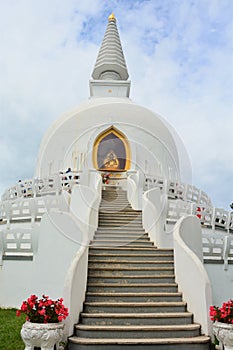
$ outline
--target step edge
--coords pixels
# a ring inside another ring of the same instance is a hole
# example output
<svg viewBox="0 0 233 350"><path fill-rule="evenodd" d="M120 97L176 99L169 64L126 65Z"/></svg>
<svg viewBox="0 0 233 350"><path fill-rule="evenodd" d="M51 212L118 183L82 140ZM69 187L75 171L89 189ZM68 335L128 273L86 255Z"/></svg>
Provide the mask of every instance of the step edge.
<svg viewBox="0 0 233 350"><path fill-rule="evenodd" d="M179 338L160 338L142 339L138 338L130 339L126 338L120 339L115 339L111 338L107 339L91 338L85 338L77 337L73 336L68 338L71 342L79 344L94 344L98 345L123 344L202 344L209 343L210 341L210 337L208 336L202 335L204 336L191 337L183 338L185 337Z"/></svg>

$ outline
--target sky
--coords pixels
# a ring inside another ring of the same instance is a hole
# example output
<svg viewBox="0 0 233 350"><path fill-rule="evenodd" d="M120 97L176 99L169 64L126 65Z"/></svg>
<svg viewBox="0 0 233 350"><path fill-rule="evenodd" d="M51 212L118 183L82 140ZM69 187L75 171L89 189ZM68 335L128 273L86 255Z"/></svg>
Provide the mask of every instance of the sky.
<svg viewBox="0 0 233 350"><path fill-rule="evenodd" d="M230 210L229 204L233 202L232 180L233 176L233 42L233 0L147 0L143 1L131 0L49 0L0 0L0 120L1 124L0 141L0 193L22 179L28 179L33 177L39 146L45 131L57 118L89 97L89 81L106 28L109 15L114 11L131 82L131 100L159 114L174 128L185 146L192 168L192 183L209 195L215 207Z"/></svg>

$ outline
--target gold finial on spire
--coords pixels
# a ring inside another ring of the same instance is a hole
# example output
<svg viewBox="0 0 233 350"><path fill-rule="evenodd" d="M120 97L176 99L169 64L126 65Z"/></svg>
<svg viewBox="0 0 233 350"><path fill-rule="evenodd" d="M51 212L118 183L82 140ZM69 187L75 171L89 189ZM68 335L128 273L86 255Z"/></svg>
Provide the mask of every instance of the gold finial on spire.
<svg viewBox="0 0 233 350"><path fill-rule="evenodd" d="M113 12L108 18L109 21L116 21L116 18Z"/></svg>

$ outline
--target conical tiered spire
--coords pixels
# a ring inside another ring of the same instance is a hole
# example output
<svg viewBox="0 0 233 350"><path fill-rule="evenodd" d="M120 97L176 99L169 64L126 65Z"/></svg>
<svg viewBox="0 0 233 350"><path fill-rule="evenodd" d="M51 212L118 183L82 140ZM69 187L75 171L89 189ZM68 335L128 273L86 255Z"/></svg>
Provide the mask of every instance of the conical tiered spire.
<svg viewBox="0 0 233 350"><path fill-rule="evenodd" d="M125 60L117 27L116 23L116 19L113 13L108 17L108 24L101 47L99 51L98 55L92 75L93 80L90 81L90 90L91 96L98 97L129 97L130 81L128 81L128 77L129 77Z"/></svg>
<svg viewBox="0 0 233 350"><path fill-rule="evenodd" d="M100 80L127 80L129 75L127 69L125 60L122 48L114 14L112 13L108 19L108 24L102 44L97 58L93 73L92 75L93 79Z"/></svg>

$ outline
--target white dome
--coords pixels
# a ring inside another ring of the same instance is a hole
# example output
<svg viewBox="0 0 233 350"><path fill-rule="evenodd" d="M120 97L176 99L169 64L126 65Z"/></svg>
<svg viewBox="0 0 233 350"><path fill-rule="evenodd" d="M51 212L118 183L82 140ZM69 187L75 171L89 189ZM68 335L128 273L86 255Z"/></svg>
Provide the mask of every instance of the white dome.
<svg viewBox="0 0 233 350"><path fill-rule="evenodd" d="M92 98L71 111L60 117L47 131L42 141L38 157L35 175L37 177L51 175L70 167L74 170L81 170L94 167L93 160L93 146L95 141L99 134L112 127L116 128L120 132L126 137L130 148L131 159L130 160L130 170L139 169L147 173L151 173L163 176L167 178L179 178L179 164L177 148L169 127L162 119L162 118L149 110L134 103L127 98L108 98Z"/></svg>

